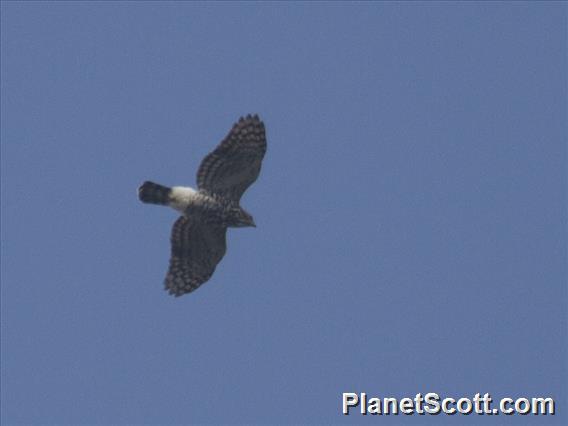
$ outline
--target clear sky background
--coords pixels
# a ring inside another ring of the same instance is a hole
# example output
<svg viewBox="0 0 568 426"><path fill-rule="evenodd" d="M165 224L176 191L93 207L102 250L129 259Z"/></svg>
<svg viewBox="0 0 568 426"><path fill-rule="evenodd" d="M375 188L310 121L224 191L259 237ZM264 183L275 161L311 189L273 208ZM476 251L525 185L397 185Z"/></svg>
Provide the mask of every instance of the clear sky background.
<svg viewBox="0 0 568 426"><path fill-rule="evenodd" d="M288 422L418 424L461 422L468 424L560 423L567 421L567 104L567 3L366 3L350 4L86 2L3 2L1 9L1 148L2 160L1 417L3 424ZM162 290L169 256L169 233L177 213L166 208L140 204L135 189L146 179L169 185L194 185L199 162L225 135L235 120L248 112L260 114L267 126L268 150L259 179L241 202L254 215L258 228L229 230L227 254L210 281L194 293L175 299ZM460 397L489 392L493 398L551 396L558 401L556 417L454 416L366 417L341 415L341 392L366 392L372 396L412 397L418 392Z"/></svg>

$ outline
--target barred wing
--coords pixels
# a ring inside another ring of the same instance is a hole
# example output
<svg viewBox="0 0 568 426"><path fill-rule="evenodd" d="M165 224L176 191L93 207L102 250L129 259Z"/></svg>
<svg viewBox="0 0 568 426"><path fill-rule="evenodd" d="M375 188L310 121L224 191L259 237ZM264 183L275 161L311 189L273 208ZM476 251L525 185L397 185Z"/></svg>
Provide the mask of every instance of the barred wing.
<svg viewBox="0 0 568 426"><path fill-rule="evenodd" d="M181 215L174 224L171 235L171 255L169 269L165 281L165 287L168 292L176 297L191 292L197 288L211 277L217 265L223 257L226 251L226 228L213 224L196 221Z"/></svg>
<svg viewBox="0 0 568 426"><path fill-rule="evenodd" d="M261 163L266 151L266 140L264 123L256 116L247 115L246 118L241 117L231 130L214 151L207 155L202 162L198 170L197 179L198 189L222 196L238 203L245 190L257 179L261 168Z"/></svg>

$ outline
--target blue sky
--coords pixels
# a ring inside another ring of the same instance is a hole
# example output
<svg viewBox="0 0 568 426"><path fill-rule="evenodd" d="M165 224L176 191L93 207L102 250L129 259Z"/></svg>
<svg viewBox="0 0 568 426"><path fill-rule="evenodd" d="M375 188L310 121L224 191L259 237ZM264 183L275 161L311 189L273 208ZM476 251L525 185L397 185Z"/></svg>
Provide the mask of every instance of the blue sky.
<svg viewBox="0 0 568 426"><path fill-rule="evenodd" d="M365 392L372 396L412 397L419 392L459 397L488 392L494 397L553 396L558 404L556 417L538 417L539 424L565 424L567 392L567 125L567 3L301 3L3 2L1 13L1 178L2 182L1 419L3 424L272 423L337 423L436 424L452 422L471 424L535 423L535 417L475 416L346 417L341 414L341 392ZM260 178L241 201L259 228L229 230L227 253L212 279L195 293L174 299L161 288L169 256L169 231L177 215L169 209L140 204L135 189L146 179L169 185L194 185L197 166L242 114L259 112L267 127L268 148Z"/></svg>

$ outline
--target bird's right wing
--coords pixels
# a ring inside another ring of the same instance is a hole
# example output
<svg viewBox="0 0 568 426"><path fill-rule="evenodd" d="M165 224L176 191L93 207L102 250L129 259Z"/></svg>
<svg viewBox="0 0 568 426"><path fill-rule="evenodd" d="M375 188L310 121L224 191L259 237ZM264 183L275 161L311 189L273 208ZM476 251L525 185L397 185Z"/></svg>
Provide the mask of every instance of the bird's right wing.
<svg viewBox="0 0 568 426"><path fill-rule="evenodd" d="M209 279L226 252L226 228L213 224L190 219L181 215L174 224L171 235L171 255L169 269L165 281L165 287L168 292L176 297L193 291Z"/></svg>
<svg viewBox="0 0 568 426"><path fill-rule="evenodd" d="M257 115L242 117L233 126L229 133L213 151L205 157L200 166L197 175L198 188L234 201L238 203L243 193L257 178L260 172L262 160L265 154L267 146L264 124Z"/></svg>

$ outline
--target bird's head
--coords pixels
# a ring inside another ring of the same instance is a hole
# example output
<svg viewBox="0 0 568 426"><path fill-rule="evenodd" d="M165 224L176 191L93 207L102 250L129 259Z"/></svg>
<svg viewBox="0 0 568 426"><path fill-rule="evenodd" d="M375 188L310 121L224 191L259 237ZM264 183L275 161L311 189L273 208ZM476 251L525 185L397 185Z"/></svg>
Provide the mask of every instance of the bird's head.
<svg viewBox="0 0 568 426"><path fill-rule="evenodd" d="M252 216L242 208L237 208L239 209L235 209L234 220L234 225L232 226L239 227L256 227L256 225Z"/></svg>

